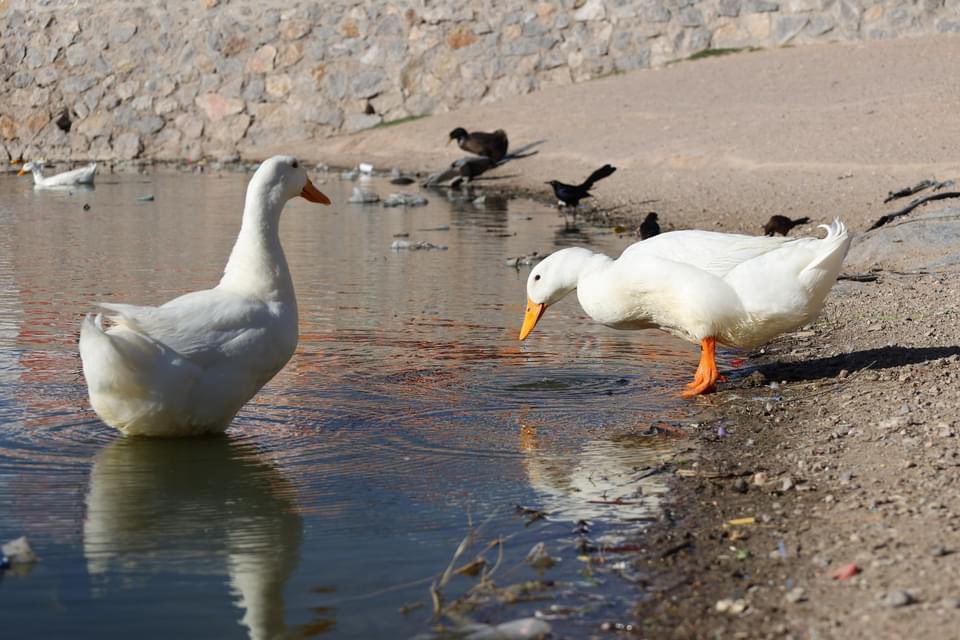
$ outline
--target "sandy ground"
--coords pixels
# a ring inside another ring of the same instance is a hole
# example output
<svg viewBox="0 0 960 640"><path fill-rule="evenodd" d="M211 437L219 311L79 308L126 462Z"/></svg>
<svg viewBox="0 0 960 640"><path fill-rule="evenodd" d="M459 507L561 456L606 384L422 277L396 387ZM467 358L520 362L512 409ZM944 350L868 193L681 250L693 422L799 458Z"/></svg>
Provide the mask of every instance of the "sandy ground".
<svg viewBox="0 0 960 640"><path fill-rule="evenodd" d="M648 637L956 638L960 612L960 271L947 269L899 271L881 261L875 282L839 282L819 320L734 364L740 371L715 394L691 402L691 422L663 429L663 435L690 443L672 464L678 500L638 544L643 549L629 560L643 574L651 596L639 604L635 621ZM451 128L507 129L514 146L545 138L539 155L500 168L498 186L546 194L545 179L576 180L606 161L621 169L596 188L598 204L636 214L656 208L664 225L753 232L773 213L808 215L818 223L840 215L855 232L902 203L881 204L887 192L927 178L960 179L959 38L933 37L895 42L818 46L739 54L599 80L308 145L295 152L310 160L346 167L365 160L385 169L435 170L461 155L443 144ZM846 566L850 577L830 577Z"/></svg>
<svg viewBox="0 0 960 640"><path fill-rule="evenodd" d="M960 84L955 62L960 59L960 38L945 36L887 42L823 45L743 53L680 63L666 68L610 77L327 140L305 142L293 151L305 159L348 167L364 160L384 169L435 171L463 155L453 144L445 146L448 132L457 126L479 130L506 129L513 148L542 139L539 155L504 165L490 175L503 177L492 184L547 194L546 180L579 181L603 163L613 163L620 171L596 187L597 205L637 212L656 209L666 227L708 227L753 232L772 214L805 215L822 222L840 214L852 229L863 228L888 208L881 201L888 191L930 176L943 179L960 177L960 120L956 113ZM292 151L287 144L281 149L248 150L248 156Z"/></svg>

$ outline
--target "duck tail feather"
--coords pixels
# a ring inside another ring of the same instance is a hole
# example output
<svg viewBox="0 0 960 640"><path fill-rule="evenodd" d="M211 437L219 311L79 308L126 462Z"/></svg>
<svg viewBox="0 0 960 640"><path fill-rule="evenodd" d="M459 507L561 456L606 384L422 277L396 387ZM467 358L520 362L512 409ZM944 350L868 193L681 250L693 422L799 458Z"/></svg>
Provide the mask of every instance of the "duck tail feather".
<svg viewBox="0 0 960 640"><path fill-rule="evenodd" d="M826 230L827 234L824 240L836 239L847 234L847 229L843 222L839 218L835 218L830 225L821 224L817 226Z"/></svg>

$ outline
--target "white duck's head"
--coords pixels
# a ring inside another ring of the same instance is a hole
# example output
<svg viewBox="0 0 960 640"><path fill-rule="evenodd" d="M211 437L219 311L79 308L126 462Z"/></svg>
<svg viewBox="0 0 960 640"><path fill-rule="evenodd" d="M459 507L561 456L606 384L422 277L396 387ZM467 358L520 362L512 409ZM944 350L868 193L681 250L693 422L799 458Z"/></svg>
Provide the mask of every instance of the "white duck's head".
<svg viewBox="0 0 960 640"><path fill-rule="evenodd" d="M268 204L267 208L279 211L286 202L295 197L300 196L311 202L329 205L330 199L314 187L307 175L305 167L293 156L274 156L261 164L252 177L248 187L248 198L253 197Z"/></svg>
<svg viewBox="0 0 960 640"><path fill-rule="evenodd" d="M610 258L581 247L571 247L555 252L543 260L531 271L527 283L527 294L528 300L524 320L519 339L524 340L533 329L548 307L558 302L577 288L579 279L595 258L601 257L606 263Z"/></svg>
<svg viewBox="0 0 960 640"><path fill-rule="evenodd" d="M30 172L35 172L40 170L42 166L42 161L30 161L23 165L18 172L18 176L22 176Z"/></svg>

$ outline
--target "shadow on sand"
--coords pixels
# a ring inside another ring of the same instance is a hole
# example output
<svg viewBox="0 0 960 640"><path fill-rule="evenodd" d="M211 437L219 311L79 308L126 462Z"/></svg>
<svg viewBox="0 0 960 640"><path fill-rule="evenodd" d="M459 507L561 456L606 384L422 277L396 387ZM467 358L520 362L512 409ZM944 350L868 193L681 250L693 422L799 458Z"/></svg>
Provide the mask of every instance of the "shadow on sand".
<svg viewBox="0 0 960 640"><path fill-rule="evenodd" d="M835 377L844 369L851 373L867 368L877 370L893 368L911 364L917 364L956 355L960 356L960 346L922 347L887 346L845 354L796 362L774 362L760 366L758 370L766 377L773 380L806 381Z"/></svg>

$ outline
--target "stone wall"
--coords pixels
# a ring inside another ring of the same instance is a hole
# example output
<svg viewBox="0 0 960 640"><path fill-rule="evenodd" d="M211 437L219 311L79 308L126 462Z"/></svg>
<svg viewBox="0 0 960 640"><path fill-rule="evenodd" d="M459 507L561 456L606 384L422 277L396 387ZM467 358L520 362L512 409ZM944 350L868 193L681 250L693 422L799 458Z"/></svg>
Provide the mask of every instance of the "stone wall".
<svg viewBox="0 0 960 640"><path fill-rule="evenodd" d="M525 0L327 0L319 2L260 0L0 0L0 162L6 158L99 159L234 157L245 148L355 131L387 122L631 70L661 66L708 49L779 46L815 42L881 39L960 31L960 0L563 0L554 3Z"/></svg>

